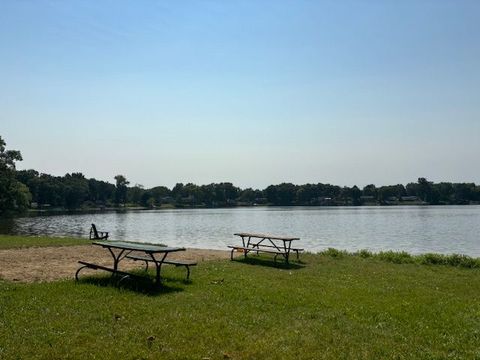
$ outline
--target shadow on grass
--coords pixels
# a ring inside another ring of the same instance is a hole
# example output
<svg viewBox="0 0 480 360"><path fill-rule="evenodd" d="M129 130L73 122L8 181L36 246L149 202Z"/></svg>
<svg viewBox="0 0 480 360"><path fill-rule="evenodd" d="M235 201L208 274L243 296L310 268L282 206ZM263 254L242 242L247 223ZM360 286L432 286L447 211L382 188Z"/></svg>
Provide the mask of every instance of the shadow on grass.
<svg viewBox="0 0 480 360"><path fill-rule="evenodd" d="M294 263L291 262L287 264L283 261L279 261L275 262L273 259L269 259L261 257L253 256L247 257L240 257L234 258L233 262L234 261L250 265L257 265L276 268L283 269L287 269L291 270L300 269L305 267L305 263L298 260Z"/></svg>
<svg viewBox="0 0 480 360"><path fill-rule="evenodd" d="M174 285L173 287L171 283L177 283L188 284L192 281L167 278L163 277L162 280L161 285L157 285L153 278L143 276L139 276L134 274L134 275L126 277L118 276L110 276L106 275L102 276L94 275L88 275L83 277L78 280L77 284L87 284L104 287L111 287L144 294L152 296L170 293L183 291L185 288Z"/></svg>

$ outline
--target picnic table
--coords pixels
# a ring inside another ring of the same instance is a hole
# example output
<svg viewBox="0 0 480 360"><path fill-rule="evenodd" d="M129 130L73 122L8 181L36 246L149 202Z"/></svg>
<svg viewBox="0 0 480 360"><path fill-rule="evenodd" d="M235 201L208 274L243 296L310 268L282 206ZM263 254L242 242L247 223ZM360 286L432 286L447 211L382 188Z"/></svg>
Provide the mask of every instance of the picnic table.
<svg viewBox="0 0 480 360"><path fill-rule="evenodd" d="M117 241L96 241L91 244L108 250L113 258L113 267L108 267L84 261L78 261L82 265L77 271L75 275L76 280L78 281L78 274L82 269L87 268L98 270L98 269L110 272L115 275L122 275L121 280L127 277L136 277L138 275L119 270L119 263L126 258L145 257L144 261L154 262L156 269L156 275L155 280L157 285L161 285L161 279L160 274L162 265L168 263L175 263L171 261L166 260L168 254L179 251L185 251L186 249L182 247L170 247L155 245ZM140 253L143 255L133 255L136 253Z"/></svg>
<svg viewBox="0 0 480 360"><path fill-rule="evenodd" d="M242 251L246 259L248 252L263 253L268 253L275 254L274 261L276 261L278 255L282 256L287 264L289 263L290 252L294 251L297 255L297 261L299 257L299 252L301 252L305 249L297 248L292 248L292 242L301 239L297 237L282 236L254 233L236 233L233 235L241 237L242 245L230 245L227 247L231 248L231 260L233 260L233 253L236 251Z"/></svg>

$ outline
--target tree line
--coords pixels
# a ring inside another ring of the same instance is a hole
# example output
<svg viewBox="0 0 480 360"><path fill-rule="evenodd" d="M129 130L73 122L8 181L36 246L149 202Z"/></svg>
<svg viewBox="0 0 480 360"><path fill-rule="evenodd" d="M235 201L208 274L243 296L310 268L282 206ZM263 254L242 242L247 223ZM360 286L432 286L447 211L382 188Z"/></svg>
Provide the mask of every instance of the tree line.
<svg viewBox="0 0 480 360"><path fill-rule="evenodd" d="M434 183L422 178L405 186L401 184L376 187L373 183L360 189L356 186L350 187L319 183L298 185L287 183L269 186L263 190L248 188L242 189L229 182L215 183L203 185L177 183L171 190L163 185L147 189L138 184L131 186L124 175L114 176L115 184L86 177L81 173L73 173L62 176L55 176L32 170L16 170L15 163L22 160L20 151L6 150L6 144L0 136L0 214L10 211L20 211L30 208L46 209L51 208L73 209L136 206L150 208L167 207L217 207L261 205L302 206L380 205L423 204L480 204L480 187L473 183L452 183L446 182Z"/></svg>

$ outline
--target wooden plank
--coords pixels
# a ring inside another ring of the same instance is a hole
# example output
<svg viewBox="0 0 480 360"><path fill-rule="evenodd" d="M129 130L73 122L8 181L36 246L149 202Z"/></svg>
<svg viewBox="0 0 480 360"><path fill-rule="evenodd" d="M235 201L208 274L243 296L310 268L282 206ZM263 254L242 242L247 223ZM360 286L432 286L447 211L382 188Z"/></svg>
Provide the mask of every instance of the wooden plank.
<svg viewBox="0 0 480 360"><path fill-rule="evenodd" d="M130 250L134 250L143 251L151 253L159 253L181 251L185 251L186 249L182 247L170 247L155 245L144 244L127 242L117 241L96 241L92 244L104 247L111 248Z"/></svg>
<svg viewBox="0 0 480 360"><path fill-rule="evenodd" d="M197 264L198 263L192 260L167 260L162 263L166 264L170 264L178 266L196 266Z"/></svg>
<svg viewBox="0 0 480 360"><path fill-rule="evenodd" d="M113 268L107 267L100 265L83 261L78 261L78 263L83 265L94 270L98 270L98 269L102 270L116 274L127 276L130 276L139 278L140 276L130 273L119 270L114 270Z"/></svg>
<svg viewBox="0 0 480 360"><path fill-rule="evenodd" d="M256 244L250 243L250 246L253 247L258 247L256 246L263 247L276 248L276 247L272 245ZM302 248L290 248L290 251L295 251L302 252L305 250ZM280 248L282 248L282 245L277 246Z"/></svg>
<svg viewBox="0 0 480 360"><path fill-rule="evenodd" d="M180 266L194 266L198 263L192 260L167 260L162 262L164 264L170 264ZM153 262L152 258L148 256L140 255L129 255L125 257L135 260L137 260Z"/></svg>
<svg viewBox="0 0 480 360"><path fill-rule="evenodd" d="M266 239L279 240L290 241L299 240L301 239L297 237L281 236L267 234L255 233L234 233L234 235L242 237L261 238L261 239L265 238Z"/></svg>
<svg viewBox="0 0 480 360"><path fill-rule="evenodd" d="M258 248L247 247L237 246L233 246L229 245L226 247L239 250L245 250L249 252L259 252L268 253L285 255L287 253L284 251L277 251L264 249Z"/></svg>

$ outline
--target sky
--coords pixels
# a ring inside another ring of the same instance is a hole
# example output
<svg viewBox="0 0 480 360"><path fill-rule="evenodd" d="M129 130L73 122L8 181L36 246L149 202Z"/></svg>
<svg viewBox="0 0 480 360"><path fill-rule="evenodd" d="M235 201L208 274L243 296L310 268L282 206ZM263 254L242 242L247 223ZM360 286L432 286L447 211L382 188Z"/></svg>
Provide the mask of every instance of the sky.
<svg viewBox="0 0 480 360"><path fill-rule="evenodd" d="M55 1L1 0L0 5L0 135L7 143L7 148L20 150L24 159L17 167L57 175L75 172L114 183L114 175L124 174L131 184L174 186L177 182L203 184L227 181L241 187L261 188L283 182L299 184L320 182L351 186L380 185L414 182L421 176L433 181L480 182L480 1L443 0L265 1Z"/></svg>

